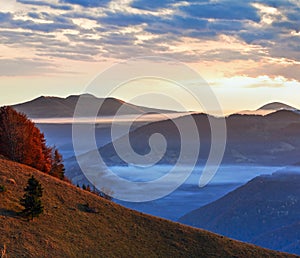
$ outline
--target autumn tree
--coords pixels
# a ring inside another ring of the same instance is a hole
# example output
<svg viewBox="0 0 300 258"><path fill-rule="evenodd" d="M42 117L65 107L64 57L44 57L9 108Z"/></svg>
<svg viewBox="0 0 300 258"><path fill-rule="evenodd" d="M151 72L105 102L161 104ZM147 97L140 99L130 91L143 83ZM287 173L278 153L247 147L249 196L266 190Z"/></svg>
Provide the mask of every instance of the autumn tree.
<svg viewBox="0 0 300 258"><path fill-rule="evenodd" d="M20 199L20 203L24 208L21 214L25 217L29 219L33 219L34 217L38 217L42 212L43 214L43 206L41 201L42 193L43 195L43 190L41 184L33 177L35 176L31 176L28 181L26 188L24 189L25 193L23 197L23 198Z"/></svg>
<svg viewBox="0 0 300 258"><path fill-rule="evenodd" d="M62 156L56 148L54 147L52 150L52 164L51 169L49 174L62 180L66 177L64 175L65 171L65 168L63 163L63 159Z"/></svg>
<svg viewBox="0 0 300 258"><path fill-rule="evenodd" d="M29 120L25 114L19 113L12 108L7 106L8 107L0 107L0 153L10 159L17 162L28 165L37 169L44 172L49 173L51 169L51 148L46 146L46 141L44 136L31 120Z"/></svg>
<svg viewBox="0 0 300 258"><path fill-rule="evenodd" d="M25 114L19 113L11 107L0 107L0 154L3 155L12 160L35 168L41 171L49 174L60 179L65 179L64 173L65 173L62 156L56 148L51 148L46 145L46 141L44 136L31 120L29 120Z"/></svg>

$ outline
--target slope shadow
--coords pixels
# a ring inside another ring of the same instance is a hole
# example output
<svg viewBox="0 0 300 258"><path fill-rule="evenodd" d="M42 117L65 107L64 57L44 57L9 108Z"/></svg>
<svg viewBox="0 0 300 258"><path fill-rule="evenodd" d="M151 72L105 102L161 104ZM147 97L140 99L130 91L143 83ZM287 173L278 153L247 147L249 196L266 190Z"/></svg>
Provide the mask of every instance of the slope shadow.
<svg viewBox="0 0 300 258"><path fill-rule="evenodd" d="M10 217L15 218L20 217L20 216L19 212L15 212L17 211L2 208L1 210L0 208L0 216Z"/></svg>

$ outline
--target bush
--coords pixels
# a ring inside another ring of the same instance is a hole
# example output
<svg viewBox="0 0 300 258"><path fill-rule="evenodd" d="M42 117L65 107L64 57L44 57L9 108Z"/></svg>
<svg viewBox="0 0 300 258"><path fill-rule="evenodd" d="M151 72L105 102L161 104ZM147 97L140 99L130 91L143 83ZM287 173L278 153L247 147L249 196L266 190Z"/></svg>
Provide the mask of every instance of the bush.
<svg viewBox="0 0 300 258"><path fill-rule="evenodd" d="M6 187L4 185L0 185L0 194L2 192L6 192Z"/></svg>

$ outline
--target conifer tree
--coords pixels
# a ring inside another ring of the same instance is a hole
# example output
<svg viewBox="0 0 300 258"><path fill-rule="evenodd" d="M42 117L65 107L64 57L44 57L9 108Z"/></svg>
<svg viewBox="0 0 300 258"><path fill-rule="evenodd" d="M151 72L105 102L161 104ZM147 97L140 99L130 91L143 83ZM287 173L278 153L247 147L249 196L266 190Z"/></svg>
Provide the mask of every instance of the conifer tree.
<svg viewBox="0 0 300 258"><path fill-rule="evenodd" d="M40 198L41 198L43 193L43 189L41 185L38 180L35 179L33 175L29 178L26 188L24 189L25 193L23 197L23 198L20 199L20 203L24 208L21 214L25 217L29 219L33 220L34 217L38 217L42 212L43 214L43 206Z"/></svg>

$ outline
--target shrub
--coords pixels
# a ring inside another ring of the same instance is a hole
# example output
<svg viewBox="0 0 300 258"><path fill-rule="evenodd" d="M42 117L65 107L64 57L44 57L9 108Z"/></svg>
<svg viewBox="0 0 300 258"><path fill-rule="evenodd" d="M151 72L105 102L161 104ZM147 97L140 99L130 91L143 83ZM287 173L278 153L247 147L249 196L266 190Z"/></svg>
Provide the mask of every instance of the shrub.
<svg viewBox="0 0 300 258"><path fill-rule="evenodd" d="M6 187L4 185L0 185L0 194L2 192L6 192Z"/></svg>

